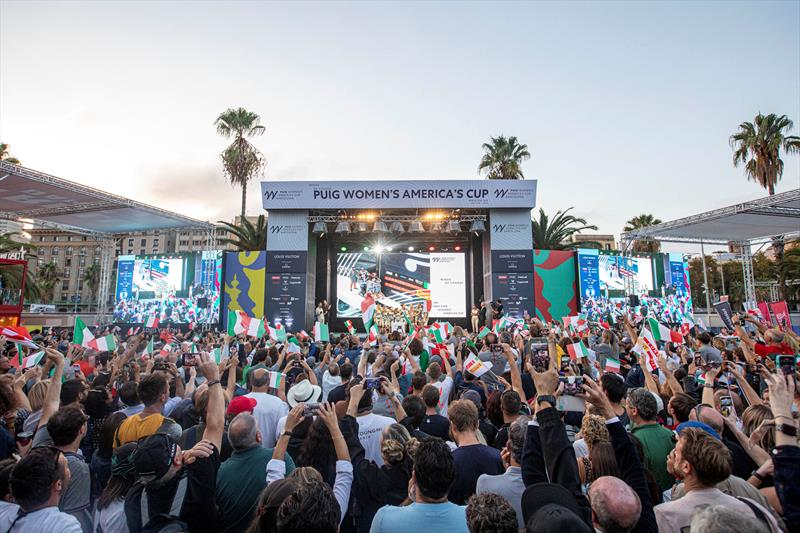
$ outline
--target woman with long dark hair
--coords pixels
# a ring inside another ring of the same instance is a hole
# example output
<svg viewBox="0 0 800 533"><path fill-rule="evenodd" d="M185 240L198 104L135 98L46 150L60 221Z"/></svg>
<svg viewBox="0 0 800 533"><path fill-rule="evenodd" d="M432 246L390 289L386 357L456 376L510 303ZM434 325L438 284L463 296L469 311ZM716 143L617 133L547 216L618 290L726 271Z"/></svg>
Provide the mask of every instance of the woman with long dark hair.
<svg viewBox="0 0 800 533"><path fill-rule="evenodd" d="M136 443L128 443L116 449L111 462L111 475L97 502L94 521L96 530L105 533L125 533L129 531L124 508L125 497L135 482L136 474L132 459L132 455L136 448Z"/></svg>

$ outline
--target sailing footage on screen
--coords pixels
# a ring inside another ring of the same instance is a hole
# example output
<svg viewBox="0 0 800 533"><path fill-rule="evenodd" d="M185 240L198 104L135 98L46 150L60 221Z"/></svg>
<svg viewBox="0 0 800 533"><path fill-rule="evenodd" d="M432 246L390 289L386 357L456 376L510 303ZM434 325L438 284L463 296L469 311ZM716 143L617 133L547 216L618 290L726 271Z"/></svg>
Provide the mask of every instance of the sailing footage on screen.
<svg viewBox="0 0 800 533"><path fill-rule="evenodd" d="M337 253L337 316L341 318L361 317L362 304L367 297L376 302L375 321L380 325L395 329L403 329L408 322L427 321L427 317L458 317L466 315L466 289L464 253L412 253Z"/></svg>
<svg viewBox="0 0 800 533"><path fill-rule="evenodd" d="M124 256L119 258L118 267L116 300L113 317L115 322L140 323L150 327L173 324L205 324L217 322L219 317L219 278L221 263L219 253L204 253L202 257L198 256L159 258Z"/></svg>

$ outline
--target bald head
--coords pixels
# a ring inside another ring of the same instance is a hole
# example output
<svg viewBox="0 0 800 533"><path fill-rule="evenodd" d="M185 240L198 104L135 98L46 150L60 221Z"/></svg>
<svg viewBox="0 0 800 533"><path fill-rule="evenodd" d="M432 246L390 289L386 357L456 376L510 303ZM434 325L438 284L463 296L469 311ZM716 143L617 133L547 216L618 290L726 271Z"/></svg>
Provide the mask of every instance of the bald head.
<svg viewBox="0 0 800 533"><path fill-rule="evenodd" d="M589 494L593 515L593 525L600 531L626 532L632 530L638 521L641 513L641 503L638 496L628 484L618 478L610 476L603 476L594 481L590 486Z"/></svg>
<svg viewBox="0 0 800 533"><path fill-rule="evenodd" d="M699 410L699 421L706 424L715 430L718 434L722 434L724 427L724 418L717 410L709 407L705 407Z"/></svg>
<svg viewBox="0 0 800 533"><path fill-rule="evenodd" d="M256 419L249 413L241 413L235 417L230 423L228 429L228 438L234 450L245 450L256 446L259 442Z"/></svg>
<svg viewBox="0 0 800 533"><path fill-rule="evenodd" d="M269 382L269 371L262 369L257 369L251 373L252 377L251 385L254 391L262 392L266 392L267 386Z"/></svg>

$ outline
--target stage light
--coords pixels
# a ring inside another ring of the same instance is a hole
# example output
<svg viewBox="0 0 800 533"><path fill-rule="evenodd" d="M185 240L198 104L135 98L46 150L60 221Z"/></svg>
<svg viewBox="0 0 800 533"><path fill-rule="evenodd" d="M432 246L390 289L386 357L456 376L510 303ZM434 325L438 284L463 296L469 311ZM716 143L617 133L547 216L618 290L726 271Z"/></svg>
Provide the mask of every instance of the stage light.
<svg viewBox="0 0 800 533"><path fill-rule="evenodd" d="M431 252L435 251L435 247L433 246L431 246L427 249Z"/></svg>
<svg viewBox="0 0 800 533"><path fill-rule="evenodd" d="M416 249L415 248L414 246L408 246L408 251L412 252Z"/></svg>
<svg viewBox="0 0 800 533"><path fill-rule="evenodd" d="M430 227L430 232L434 233L438 233L442 232L442 225L440 222L436 222Z"/></svg>
<svg viewBox="0 0 800 533"><path fill-rule="evenodd" d="M391 247L387 247L386 250L390 252L393 251L393 247L389 246Z"/></svg>
<svg viewBox="0 0 800 533"><path fill-rule="evenodd" d="M342 246L340 249L341 252L345 252L347 251L347 247L346 246Z"/></svg>
<svg viewBox="0 0 800 533"><path fill-rule="evenodd" d="M367 224L364 222L358 222L357 225L357 231L360 233L364 233L368 231Z"/></svg>
<svg viewBox="0 0 800 533"><path fill-rule="evenodd" d="M373 227L373 232L378 233L388 233L388 229L386 225L383 221L376 221Z"/></svg>
<svg viewBox="0 0 800 533"><path fill-rule="evenodd" d="M327 227L325 223L323 222L316 222L313 227L312 232L321 236L327 232Z"/></svg>
<svg viewBox="0 0 800 533"><path fill-rule="evenodd" d="M384 248L383 247L383 246L379 244L375 246L375 250L378 254L382 253Z"/></svg>
<svg viewBox="0 0 800 533"><path fill-rule="evenodd" d="M409 226L408 232L411 233L421 233L425 232L423 224L420 221L416 220L417 221L412 221Z"/></svg>
<svg viewBox="0 0 800 533"><path fill-rule="evenodd" d="M456 251L460 251L461 249L461 247L457 245L457 246L454 247L455 252Z"/></svg>
<svg viewBox="0 0 800 533"><path fill-rule="evenodd" d="M450 220L447 224L445 230L448 233L457 233L461 231L461 227L459 222L456 220Z"/></svg>
<svg viewBox="0 0 800 533"><path fill-rule="evenodd" d="M335 231L338 234L349 234L351 231L350 223L346 221L342 221L337 224Z"/></svg>
<svg viewBox="0 0 800 533"><path fill-rule="evenodd" d="M398 221L391 223L391 232L394 233L399 234L404 233L405 229L402 223Z"/></svg>
<svg viewBox="0 0 800 533"><path fill-rule="evenodd" d="M369 251L370 249L370 247L368 246L364 246L363 250L365 251Z"/></svg>
<svg viewBox="0 0 800 533"><path fill-rule="evenodd" d="M482 233L486 231L485 226L483 221L479 220L474 220L471 225L470 230L472 232L478 233Z"/></svg>

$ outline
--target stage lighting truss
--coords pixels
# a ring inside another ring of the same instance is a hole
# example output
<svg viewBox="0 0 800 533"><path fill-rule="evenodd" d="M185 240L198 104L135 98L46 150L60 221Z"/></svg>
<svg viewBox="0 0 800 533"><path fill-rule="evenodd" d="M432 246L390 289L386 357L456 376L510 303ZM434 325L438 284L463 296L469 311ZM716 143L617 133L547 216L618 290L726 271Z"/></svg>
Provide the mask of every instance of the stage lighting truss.
<svg viewBox="0 0 800 533"><path fill-rule="evenodd" d="M433 233L439 233L454 234L463 232L466 223L470 232L481 233L485 232L487 216L483 214L466 214L456 213L449 215L440 214L392 215L375 215L370 213L368 217L361 215L312 215L307 218L308 222L314 224L313 233L321 235L327 232L327 223L336 224L336 233L345 235L355 231L359 233L368 233L370 229L374 233L389 233L400 234L406 232L413 234L421 234L427 230L422 221L429 221L428 232ZM371 228L365 220L374 221Z"/></svg>
<svg viewBox="0 0 800 533"><path fill-rule="evenodd" d="M351 231L350 223L346 221L342 221L337 224L335 231L338 234L349 234Z"/></svg>

